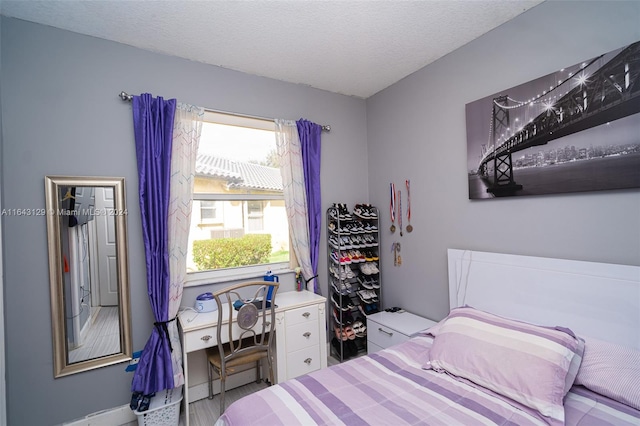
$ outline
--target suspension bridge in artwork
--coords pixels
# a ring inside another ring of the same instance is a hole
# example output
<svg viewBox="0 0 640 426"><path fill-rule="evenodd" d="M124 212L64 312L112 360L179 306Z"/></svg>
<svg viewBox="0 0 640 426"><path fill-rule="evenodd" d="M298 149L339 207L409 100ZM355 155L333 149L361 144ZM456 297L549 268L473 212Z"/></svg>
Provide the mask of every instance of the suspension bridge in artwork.
<svg viewBox="0 0 640 426"><path fill-rule="evenodd" d="M497 196L512 195L523 187L515 182L512 161L513 153L535 146L543 145L553 140L640 112L640 42L636 42L612 55L604 54L578 66L575 70L559 76L548 89L525 100L515 99L506 94L493 98L489 139L483 150L477 170L477 175L488 176L489 168L493 168L493 181L487 190Z"/></svg>

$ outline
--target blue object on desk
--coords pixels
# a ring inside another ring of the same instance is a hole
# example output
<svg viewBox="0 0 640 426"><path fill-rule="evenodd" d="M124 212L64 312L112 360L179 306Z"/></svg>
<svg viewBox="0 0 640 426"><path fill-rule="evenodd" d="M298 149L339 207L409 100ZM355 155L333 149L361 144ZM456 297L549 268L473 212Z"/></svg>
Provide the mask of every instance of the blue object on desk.
<svg viewBox="0 0 640 426"><path fill-rule="evenodd" d="M269 270L266 275L264 277L264 281L277 282L279 282L279 278L277 275L273 275ZM267 301L271 301L274 288L273 286L269 286L266 298Z"/></svg>

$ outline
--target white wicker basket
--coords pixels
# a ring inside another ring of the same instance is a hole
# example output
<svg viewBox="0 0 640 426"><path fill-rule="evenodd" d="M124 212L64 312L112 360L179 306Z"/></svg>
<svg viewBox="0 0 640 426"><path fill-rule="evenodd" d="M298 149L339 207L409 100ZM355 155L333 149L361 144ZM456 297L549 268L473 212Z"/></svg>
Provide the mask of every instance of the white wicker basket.
<svg viewBox="0 0 640 426"><path fill-rule="evenodd" d="M176 388L164 390L156 394L151 400L150 405L148 410L141 412L133 410L137 417L139 426L179 426L180 404L182 400L182 386Z"/></svg>

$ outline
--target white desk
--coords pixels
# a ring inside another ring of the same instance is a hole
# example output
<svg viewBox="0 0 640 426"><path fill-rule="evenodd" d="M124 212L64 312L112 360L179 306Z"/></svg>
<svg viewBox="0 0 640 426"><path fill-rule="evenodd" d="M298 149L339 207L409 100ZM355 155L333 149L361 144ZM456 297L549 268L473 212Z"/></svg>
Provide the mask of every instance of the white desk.
<svg viewBox="0 0 640 426"><path fill-rule="evenodd" d="M276 294L276 318L275 331L276 337L275 358L276 383L323 368L327 367L326 331L325 308L326 298L307 291L289 291ZM189 426L189 414L188 353L200 350L217 345L216 330L218 312L198 313L191 311L185 311L179 315L182 337L184 379L185 377L184 391L185 425ZM229 318L227 313L223 318ZM223 309L229 309L225 305Z"/></svg>

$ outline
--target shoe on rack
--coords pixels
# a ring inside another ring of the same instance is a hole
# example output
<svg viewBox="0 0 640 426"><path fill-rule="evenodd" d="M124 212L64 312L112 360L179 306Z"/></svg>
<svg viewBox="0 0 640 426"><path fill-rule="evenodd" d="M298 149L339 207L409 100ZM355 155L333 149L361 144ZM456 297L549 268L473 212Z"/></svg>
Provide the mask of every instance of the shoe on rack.
<svg viewBox="0 0 640 426"><path fill-rule="evenodd" d="M378 218L377 217L376 209L370 204L369 203L366 207L369 215L369 218L374 219Z"/></svg>
<svg viewBox="0 0 640 426"><path fill-rule="evenodd" d="M348 311L354 308L354 306L351 302L351 298L348 296L341 297L339 293L333 293L332 296L332 301L335 307L343 311Z"/></svg>
<svg viewBox="0 0 640 426"><path fill-rule="evenodd" d="M373 289L372 282L372 281L364 277L360 277L359 276L358 281L364 289L371 290Z"/></svg>
<svg viewBox="0 0 640 426"><path fill-rule="evenodd" d="M342 266L343 270L342 274L341 272L341 277L343 273L344 274L344 278L349 279L351 279L355 277L353 270L352 271L351 267L344 265L346 266Z"/></svg>
<svg viewBox="0 0 640 426"><path fill-rule="evenodd" d="M343 359L347 359L351 357L351 351L347 349L347 344L348 340L343 342L342 342L338 339L334 337L331 342L332 346L337 354L338 358Z"/></svg>
<svg viewBox="0 0 640 426"><path fill-rule="evenodd" d="M348 295L351 291L351 286L346 283L338 281L331 279L331 284L335 292L344 295Z"/></svg>
<svg viewBox="0 0 640 426"><path fill-rule="evenodd" d="M343 332L348 340L353 340L357 337L356 336L354 329L351 327L353 326L347 326L343 328Z"/></svg>
<svg viewBox="0 0 640 426"><path fill-rule="evenodd" d="M365 206L364 204L357 204L354 209L354 214L359 217L366 219L370 219L370 214L368 210Z"/></svg>
<svg viewBox="0 0 640 426"><path fill-rule="evenodd" d="M333 308L333 317L336 323L343 326L352 324L353 322L353 317L350 311L343 311L337 308Z"/></svg>
<svg viewBox="0 0 640 426"><path fill-rule="evenodd" d="M355 333L356 337L361 338L366 336L366 327L362 321L358 319L352 324L352 326L351 327Z"/></svg>
<svg viewBox="0 0 640 426"><path fill-rule="evenodd" d="M355 344L355 340L347 340L345 343L346 348L345 352L349 353L349 357L353 357L357 356L358 352L358 348L356 342Z"/></svg>
<svg viewBox="0 0 640 426"><path fill-rule="evenodd" d="M371 275L373 273L370 267L371 263L367 262L365 263L361 263L359 266L359 267L363 274L367 275Z"/></svg>

